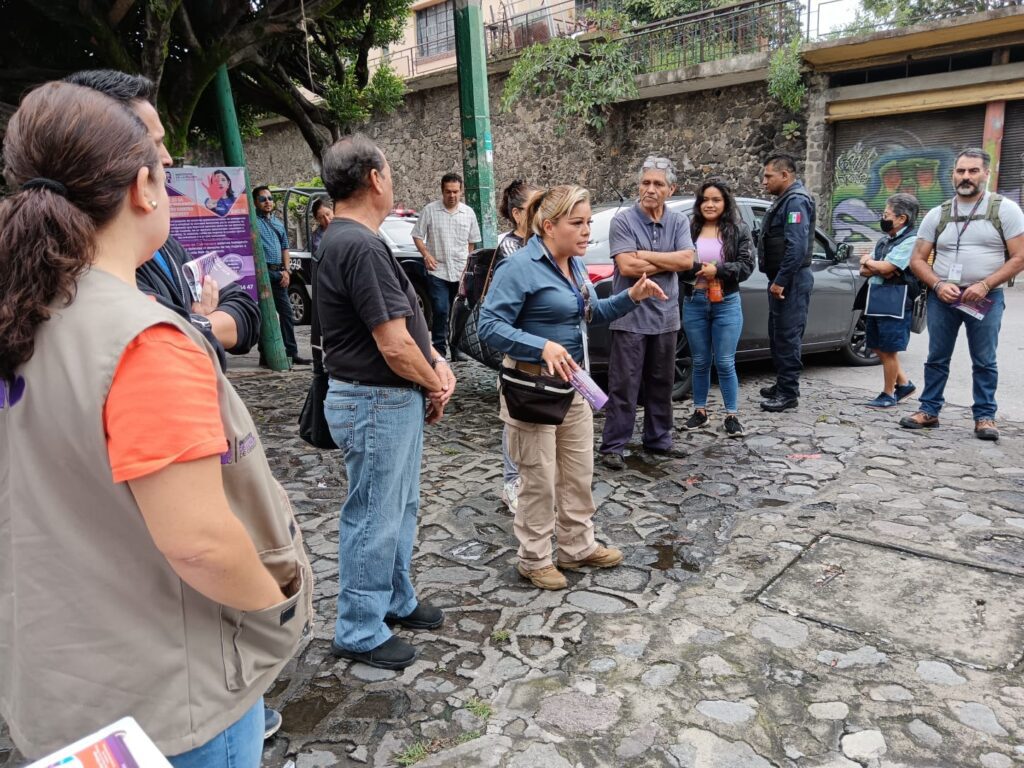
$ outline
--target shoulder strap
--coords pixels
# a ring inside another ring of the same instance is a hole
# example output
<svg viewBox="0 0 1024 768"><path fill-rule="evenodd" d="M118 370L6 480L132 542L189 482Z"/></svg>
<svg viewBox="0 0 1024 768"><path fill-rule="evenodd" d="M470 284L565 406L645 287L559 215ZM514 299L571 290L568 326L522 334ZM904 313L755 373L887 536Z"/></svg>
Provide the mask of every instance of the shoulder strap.
<svg viewBox="0 0 1024 768"><path fill-rule="evenodd" d="M940 219L936 228L935 241L937 242L938 238L952 220L952 200L946 200L942 205L940 211Z"/></svg>
<svg viewBox="0 0 1024 768"><path fill-rule="evenodd" d="M1003 195L994 192L990 197L990 200L985 213L985 219L991 222L998 233L1003 243L1008 259L1008 248L1004 234L1000 216L1001 204L1003 200Z"/></svg>
<svg viewBox="0 0 1024 768"><path fill-rule="evenodd" d="M311 300L312 304L311 319L311 336L312 366L314 374L322 374L324 371L321 328L318 311L317 288L318 280L317 276L319 259L314 254L311 260Z"/></svg>

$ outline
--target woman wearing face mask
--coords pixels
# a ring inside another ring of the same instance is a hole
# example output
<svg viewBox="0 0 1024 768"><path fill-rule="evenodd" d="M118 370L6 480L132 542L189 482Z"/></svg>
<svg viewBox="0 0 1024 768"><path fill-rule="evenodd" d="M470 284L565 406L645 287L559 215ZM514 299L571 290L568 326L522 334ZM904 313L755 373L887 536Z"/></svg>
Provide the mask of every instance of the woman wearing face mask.
<svg viewBox="0 0 1024 768"><path fill-rule="evenodd" d="M880 223L883 236L876 242L873 254L862 256L860 274L868 278L868 284L880 285L887 284L903 285L916 237L916 219L920 209L917 199L912 194L898 193L888 198ZM877 354L883 365L883 391L866 405L873 408L892 408L916 392L916 386L908 379L899 362L898 353L906 350L910 339L911 311L914 295L908 289L903 318L866 316L866 346Z"/></svg>
<svg viewBox="0 0 1024 768"><path fill-rule="evenodd" d="M187 319L145 296L136 288L136 271L167 239L170 217L164 175L154 142L137 114L95 90L67 83L46 83L27 95L7 126L3 156L11 192L0 204L0 530L0 711L19 750L30 759L41 757L126 715L133 715L175 768L258 768L265 726L262 698L297 645L311 611L311 572L286 495L271 473L255 426L222 370L212 347Z"/></svg>
<svg viewBox="0 0 1024 768"><path fill-rule="evenodd" d="M532 234L527 243L498 266L480 316L480 337L486 344L506 354L504 366L530 378L546 374L566 382L585 360L585 330L587 322L606 323L625 314L649 297L667 298L659 286L644 275L629 290L597 301L582 258L589 242L591 209L588 191L577 186L561 185L531 197L524 213ZM518 466L522 482L514 525L519 544L517 571L541 589L565 589L566 579L552 561L551 534L556 533L561 568L612 567L622 562L622 552L596 543L592 518L595 510L591 489L593 470L593 413L579 393L570 396L571 403L560 424L539 423L512 418L504 391L501 397L501 417L509 429L509 455Z"/></svg>
<svg viewBox="0 0 1024 768"><path fill-rule="evenodd" d="M694 412L683 427L688 430L704 426L709 420L706 407L710 384L712 358L716 367L726 414L723 424L725 435L739 438L745 433L738 417L738 380L735 368L735 355L743 324L740 283L749 278L754 267L753 244L749 229L739 216L734 196L726 183L720 179L708 179L697 189L691 223L691 232L697 255L694 271L680 275L684 280L683 326L692 355Z"/></svg>
<svg viewBox="0 0 1024 768"><path fill-rule="evenodd" d="M499 210L503 217L514 225L514 228L503 237L497 248L496 258L500 261L523 247L529 234L529 228L525 210L528 200L538 189L523 180L515 180L504 189ZM513 514L518 510L518 496L521 485L518 469L508 453L508 426L503 429L502 443L503 463L503 479L502 500Z"/></svg>

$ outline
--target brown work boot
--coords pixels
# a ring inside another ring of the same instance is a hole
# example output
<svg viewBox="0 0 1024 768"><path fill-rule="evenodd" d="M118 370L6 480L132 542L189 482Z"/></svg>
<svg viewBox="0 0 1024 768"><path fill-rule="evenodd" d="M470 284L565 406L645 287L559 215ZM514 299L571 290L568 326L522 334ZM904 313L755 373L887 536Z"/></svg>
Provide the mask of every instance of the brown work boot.
<svg viewBox="0 0 1024 768"><path fill-rule="evenodd" d="M591 566L601 568L608 568L616 566L622 562L623 558L621 551L615 548L611 548L598 545L594 552L588 556L580 560L574 561L565 561L559 560L558 565L563 568L568 569L576 569L587 566Z"/></svg>
<svg viewBox="0 0 1024 768"><path fill-rule="evenodd" d="M523 567L522 563L517 563L516 569L520 576L528 580L535 586L541 589L550 590L558 590L566 588L567 582L565 577L553 564L536 570L528 570Z"/></svg>
<svg viewBox="0 0 1024 768"><path fill-rule="evenodd" d="M975 422L975 436L979 439L989 441L997 441L1000 435L994 419L980 419Z"/></svg>
<svg viewBox="0 0 1024 768"><path fill-rule="evenodd" d="M917 430L927 428L935 428L939 426L939 420L937 416L934 416L921 411L918 411L901 419L899 423L902 428L913 430Z"/></svg>

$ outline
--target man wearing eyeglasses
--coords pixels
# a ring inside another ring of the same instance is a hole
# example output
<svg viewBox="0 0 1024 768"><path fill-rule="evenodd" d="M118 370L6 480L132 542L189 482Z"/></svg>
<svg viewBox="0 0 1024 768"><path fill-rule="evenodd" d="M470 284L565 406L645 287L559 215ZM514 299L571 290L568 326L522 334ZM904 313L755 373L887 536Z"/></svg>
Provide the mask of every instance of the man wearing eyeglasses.
<svg viewBox="0 0 1024 768"><path fill-rule="evenodd" d="M288 236L283 223L272 215L274 208L273 197L267 185L256 186L252 193L256 205L257 227L264 253L287 356L296 365L308 365L311 361L299 356L294 331L294 316L288 293L288 287L290 283L290 260Z"/></svg>
<svg viewBox="0 0 1024 768"><path fill-rule="evenodd" d="M688 218L665 207L665 200L676 191L676 168L670 159L652 155L645 159L639 174L639 198L636 204L617 213L611 223L609 241L614 264L612 293L626 291L644 274L660 286L668 298L664 301L645 302L632 312L610 323L611 343L608 367L609 399L600 453L602 464L611 469L623 469L623 452L633 433L639 389L642 381L645 392L644 421L642 443L645 450L652 454L678 455L672 447L673 410L671 397L675 374L675 352L681 323L677 272L691 269L695 253Z"/></svg>

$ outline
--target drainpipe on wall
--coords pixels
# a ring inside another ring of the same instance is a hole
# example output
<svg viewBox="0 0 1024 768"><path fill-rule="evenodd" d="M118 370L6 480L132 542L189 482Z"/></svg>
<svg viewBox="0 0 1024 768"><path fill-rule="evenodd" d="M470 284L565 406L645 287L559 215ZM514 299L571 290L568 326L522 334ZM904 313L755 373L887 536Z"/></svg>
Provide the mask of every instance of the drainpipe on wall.
<svg viewBox="0 0 1024 768"><path fill-rule="evenodd" d="M476 214L481 227L482 247L492 248L497 246L497 216L494 191L493 150L488 96L487 58L482 15L481 0L455 0L454 17L463 165L466 201Z"/></svg>

